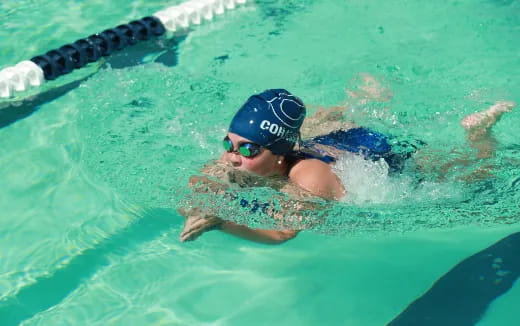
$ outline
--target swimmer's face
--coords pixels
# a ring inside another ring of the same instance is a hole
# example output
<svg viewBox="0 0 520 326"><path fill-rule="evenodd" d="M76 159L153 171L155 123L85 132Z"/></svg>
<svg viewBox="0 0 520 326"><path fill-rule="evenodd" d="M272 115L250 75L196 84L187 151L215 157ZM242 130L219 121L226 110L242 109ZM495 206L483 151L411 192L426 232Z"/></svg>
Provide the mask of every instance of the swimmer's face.
<svg viewBox="0 0 520 326"><path fill-rule="evenodd" d="M221 159L225 162L231 163L232 166L240 170L245 170L261 176L268 176L274 174L278 171L278 164L279 156L275 155L269 150L265 148L262 148L259 154L251 158L246 157L237 152L238 146L243 143L247 143L252 141L233 133L228 133L227 135L232 143L234 151L230 152L225 151L222 156Z"/></svg>

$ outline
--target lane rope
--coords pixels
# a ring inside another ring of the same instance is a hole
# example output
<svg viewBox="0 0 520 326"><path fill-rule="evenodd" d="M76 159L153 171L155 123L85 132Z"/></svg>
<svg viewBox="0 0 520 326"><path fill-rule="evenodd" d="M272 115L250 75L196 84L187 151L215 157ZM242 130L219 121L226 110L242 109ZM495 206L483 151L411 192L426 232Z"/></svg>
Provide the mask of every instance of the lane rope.
<svg viewBox="0 0 520 326"><path fill-rule="evenodd" d="M131 45L163 35L167 31L172 33L185 30L192 26L199 25L205 21L209 21L222 14L227 10L233 10L239 5L245 4L248 0L192 0L157 12L152 15L117 26L78 40L16 64L0 70L0 98L9 98L30 88L38 88L47 81L55 79L87 65L124 48Z"/></svg>

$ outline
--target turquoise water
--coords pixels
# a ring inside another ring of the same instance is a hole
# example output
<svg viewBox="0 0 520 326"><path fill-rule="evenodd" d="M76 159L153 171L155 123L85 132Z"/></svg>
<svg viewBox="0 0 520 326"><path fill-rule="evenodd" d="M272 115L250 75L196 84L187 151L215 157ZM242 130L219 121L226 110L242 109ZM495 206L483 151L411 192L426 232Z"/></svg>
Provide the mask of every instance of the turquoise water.
<svg viewBox="0 0 520 326"><path fill-rule="evenodd" d="M271 322L282 325L385 325L457 263L517 230L520 147L517 134L520 117L518 108L498 122L493 131L498 144L493 178L473 184L463 184L457 178L477 166L451 170L447 179L439 180L429 176L417 186L412 174L393 180L377 179L372 191L386 195L359 203L341 202L326 210L327 223L281 246L262 246L215 232L208 233L195 242L186 244L177 242L183 219L174 209L189 193L187 178L220 153L219 142L236 107L253 92L273 87L287 87L311 106L331 106L348 100L344 89L356 90L358 73L370 73L392 91L392 101L350 106L349 115L358 123L403 137L423 139L437 152L440 163L456 151L470 154L459 120L464 116L502 99L520 102L519 1L332 1L257 1L190 32L178 45L162 40L121 53L120 60L83 70L48 85L55 88L79 80L79 84L59 96L19 106L26 118L17 120L17 106L1 106L0 155L2 181L0 231L0 319L3 325L264 325ZM0 68L109 27L150 14L171 4L160 1L111 2L77 1L50 3L35 1L5 1L0 4ZM478 325L518 325L520 317L512 311L520 297L518 285L491 303Z"/></svg>

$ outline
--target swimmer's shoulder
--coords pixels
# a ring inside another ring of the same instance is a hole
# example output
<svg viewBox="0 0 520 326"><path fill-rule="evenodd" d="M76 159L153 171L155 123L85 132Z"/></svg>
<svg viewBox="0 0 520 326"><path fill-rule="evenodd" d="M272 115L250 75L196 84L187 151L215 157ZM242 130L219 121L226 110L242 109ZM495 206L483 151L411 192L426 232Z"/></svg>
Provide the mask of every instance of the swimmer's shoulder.
<svg viewBox="0 0 520 326"><path fill-rule="evenodd" d="M296 162L289 172L289 177L290 181L298 185L302 188L317 196L328 199L339 199L344 195L345 190L339 178L334 173L330 165L317 159L306 159Z"/></svg>

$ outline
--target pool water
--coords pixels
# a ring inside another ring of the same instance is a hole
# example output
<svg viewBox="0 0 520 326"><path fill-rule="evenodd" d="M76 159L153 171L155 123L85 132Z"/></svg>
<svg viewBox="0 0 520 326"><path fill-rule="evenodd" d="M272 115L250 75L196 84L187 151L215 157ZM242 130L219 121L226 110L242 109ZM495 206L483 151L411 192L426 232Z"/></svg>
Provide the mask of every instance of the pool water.
<svg viewBox="0 0 520 326"><path fill-rule="evenodd" d="M317 325L386 325L458 263L518 230L520 177L519 108L505 115L492 129L498 144L495 158L450 170L445 179L406 170L404 176L389 178L362 162L342 160L344 176L357 191L357 199L340 201L320 213L327 221L280 246L264 246L210 231L192 244L177 241L184 220L175 210L191 195L186 180L221 152L220 141L235 110L250 94L269 88L285 87L301 97L312 108L350 102L347 115L357 123L405 139L419 139L426 142L440 164L453 157L475 154L468 146L459 121L468 114L504 99L520 103L520 3L516 1L411 1L257 0L172 40L163 39L125 50L104 62L79 71L47 85L49 92L39 98L0 106L0 168L2 176L0 198L0 325ZM0 5L0 69L74 40L175 4L161 1L78 1L50 2L4 0ZM491 326L520 324L520 316L513 311L520 297L520 288L516 285L491 302L471 324ZM371 74L392 92L390 102L354 103L345 90L358 90L360 73ZM459 179L481 164L492 164L493 176L466 184ZM500 269L498 262L496 284L510 271ZM226 218L244 218L238 208ZM442 300L437 300L433 309L442 314ZM263 195L253 189L247 196ZM443 292L448 302L450 291Z"/></svg>

